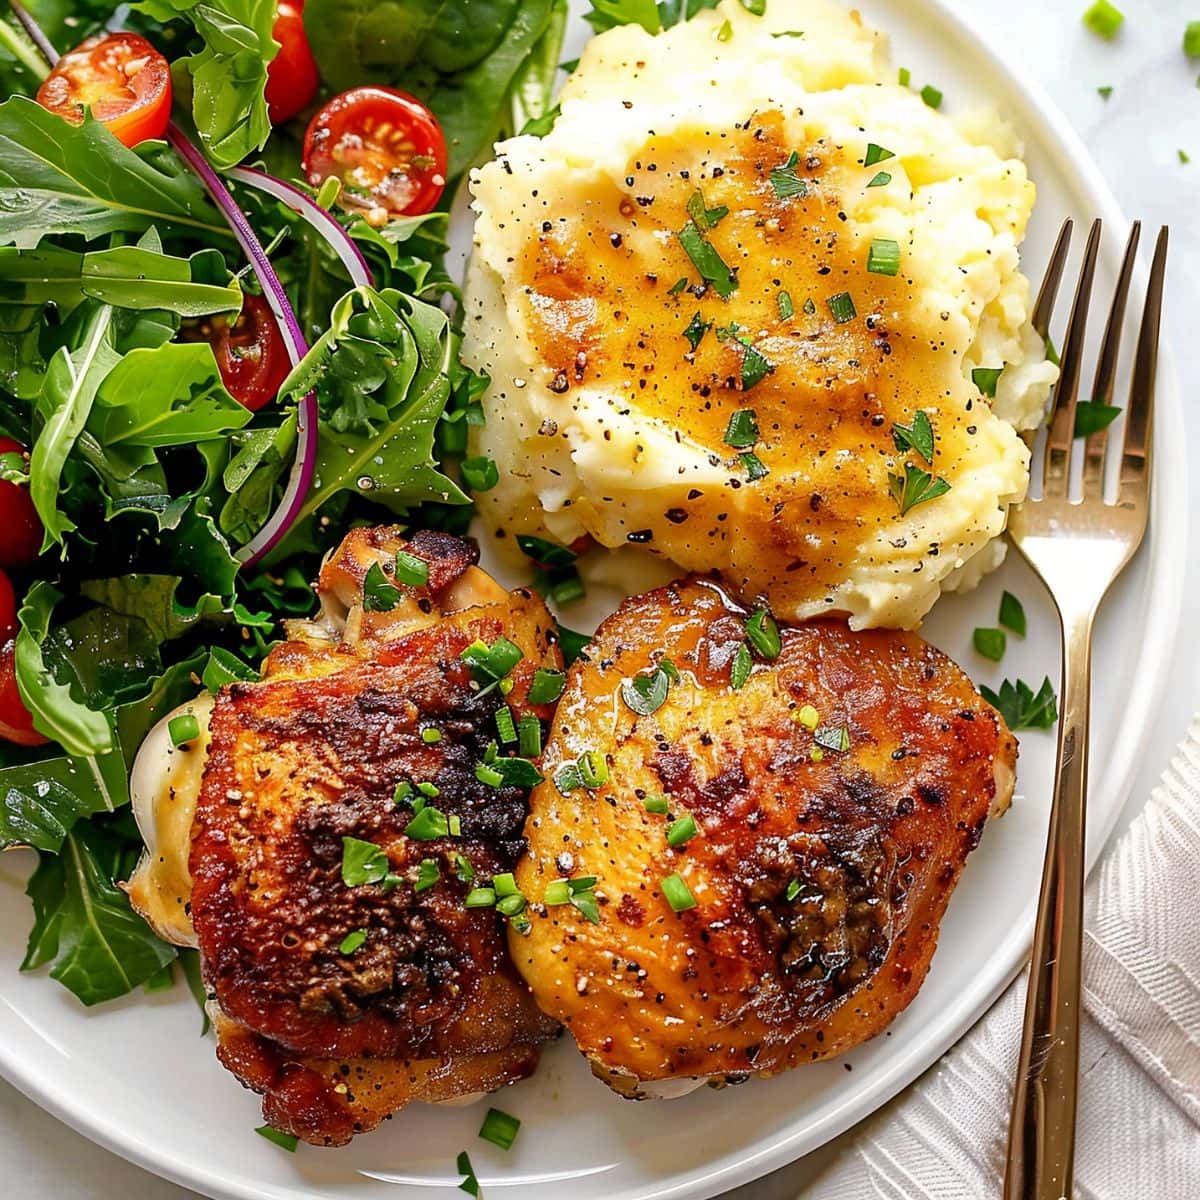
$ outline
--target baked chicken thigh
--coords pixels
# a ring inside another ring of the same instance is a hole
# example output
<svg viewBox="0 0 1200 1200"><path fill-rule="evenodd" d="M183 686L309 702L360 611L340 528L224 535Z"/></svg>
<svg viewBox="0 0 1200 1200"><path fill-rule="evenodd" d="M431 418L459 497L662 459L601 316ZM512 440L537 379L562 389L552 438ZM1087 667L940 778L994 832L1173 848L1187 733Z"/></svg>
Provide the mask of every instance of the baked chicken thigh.
<svg viewBox="0 0 1200 1200"><path fill-rule="evenodd" d="M475 548L443 534L418 534L406 542L395 528L352 531L320 573L321 622L292 624L289 640L271 651L261 682L231 684L215 699L207 729L190 752L203 760L159 793L147 823L146 780L133 779L150 851L130 886L132 902L159 930L199 946L222 1063L264 1098L264 1115L271 1126L316 1144L341 1145L413 1100L438 1101L482 1093L531 1074L555 1022L540 1013L508 958L500 913L463 902L472 888L512 870L520 851L532 763L511 774L497 745L497 712L506 705L514 721L549 718L551 707L528 700L531 680L562 668L552 620L537 595L506 592L475 565ZM494 679L486 671L495 647L504 649Z"/></svg>
<svg viewBox="0 0 1200 1200"><path fill-rule="evenodd" d="M529 934L509 933L513 957L543 1010L565 1024L598 1075L625 1096L679 1095L702 1082L732 1082L837 1055L879 1033L912 1001L926 975L949 896L988 819L1010 803L1017 744L1001 719L948 657L909 632L852 632L841 622L825 621L779 630L765 613L740 609L711 583L690 579L629 600L602 625L569 676L542 762L546 780L533 792L526 832L530 849L517 874L534 916Z"/></svg>

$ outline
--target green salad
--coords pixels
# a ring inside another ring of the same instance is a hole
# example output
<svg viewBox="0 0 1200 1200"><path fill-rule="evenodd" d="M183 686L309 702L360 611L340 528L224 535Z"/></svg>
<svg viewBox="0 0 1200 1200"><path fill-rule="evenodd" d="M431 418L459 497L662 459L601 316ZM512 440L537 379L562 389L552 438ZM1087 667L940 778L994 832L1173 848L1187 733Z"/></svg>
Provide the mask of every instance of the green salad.
<svg viewBox="0 0 1200 1200"><path fill-rule="evenodd" d="M285 618L310 614L320 557L355 524L390 522L464 532L472 516L471 490L495 485L495 465L463 458L485 380L459 363L455 284L445 270L447 211L465 172L504 134L549 127L567 0L308 0L307 5L260 0L29 0L0 19L0 342L0 849L32 846L41 860L27 885L35 913L24 968L45 967L86 1005L170 983L178 950L155 937L119 890L142 846L129 810L129 770L141 742L159 718L200 690L255 677ZM179 964L198 987L195 962Z"/></svg>

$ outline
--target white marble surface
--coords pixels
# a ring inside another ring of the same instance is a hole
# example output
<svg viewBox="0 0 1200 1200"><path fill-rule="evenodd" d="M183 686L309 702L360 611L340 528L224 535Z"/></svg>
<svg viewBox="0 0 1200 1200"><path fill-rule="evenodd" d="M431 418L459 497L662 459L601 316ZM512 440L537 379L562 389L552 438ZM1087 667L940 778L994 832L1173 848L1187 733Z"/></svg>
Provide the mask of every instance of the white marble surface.
<svg viewBox="0 0 1200 1200"><path fill-rule="evenodd" d="M1189 378L1200 298L1200 66L1187 63L1180 50L1182 31L1189 20L1200 20L1200 0L1119 0L1129 19L1120 41L1110 45L1089 36L1078 23L1086 0L957 0L960 8L974 12L1001 52L1023 62L1027 71L1040 78L1083 136L1131 217L1141 217L1152 229L1165 222L1172 226L1173 256L1167 312L1191 431L1200 437L1200 406ZM186 1200L194 1194L153 1177L86 1141L0 1081L0 1174L4 1194L35 1200ZM1131 798L1131 810L1145 798L1200 701L1200 661L1194 637L1184 633L1160 718L1143 740L1143 768ZM810 1159L730 1195L730 1200L794 1200L814 1166ZM1196 519L1191 530L1184 630L1194 629L1200 618L1200 520ZM1200 469L1192 471L1189 511L1200 518ZM1103 84L1115 88L1111 100L1104 102L1095 90ZM1188 167L1180 164L1178 150L1187 150L1195 160Z"/></svg>

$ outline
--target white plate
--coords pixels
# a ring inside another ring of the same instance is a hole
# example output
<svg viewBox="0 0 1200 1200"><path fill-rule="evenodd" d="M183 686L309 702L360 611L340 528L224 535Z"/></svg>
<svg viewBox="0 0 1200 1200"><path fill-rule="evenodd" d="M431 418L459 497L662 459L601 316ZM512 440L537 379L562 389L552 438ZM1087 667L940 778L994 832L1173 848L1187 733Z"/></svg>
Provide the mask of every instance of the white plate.
<svg viewBox="0 0 1200 1200"><path fill-rule="evenodd" d="M1014 974L1030 938L1051 784L1053 737L1038 733L1023 738L1017 801L973 854L950 908L930 975L919 997L886 1034L839 1060L721 1093L705 1091L669 1104L639 1105L619 1100L593 1079L567 1038L551 1048L537 1077L505 1092L498 1102L525 1123L515 1149L506 1155L475 1138L483 1109L437 1110L418 1105L347 1149L286 1154L251 1133L261 1120L256 1098L239 1088L198 1036L199 1016L187 994L139 995L89 1013L46 977L16 972L31 914L21 890L31 861L21 852L0 860L0 1071L27 1095L97 1142L158 1174L222 1200L363 1200L368 1197L411 1200L456 1187L455 1155L468 1148L488 1198L642 1200L708 1196L749 1181L815 1148L873 1111L936 1059L977 1018ZM1151 539L1106 605L1097 640L1089 857L1103 844L1125 799L1142 732L1152 718L1176 630L1182 585L1186 508L1182 413L1168 368L1160 384L1156 499ZM1038 87L1015 78L943 0L859 0L867 19L892 33L896 62L911 67L916 83L936 82L952 108L990 99L1020 127L1041 198L1024 259L1036 271L1063 216L1105 217L1109 227L1100 290L1111 288L1124 221L1085 149ZM1002 675L1057 679L1059 652L1053 609L1028 571L1013 562L972 596L942 600L924 632L978 678L994 685ZM1022 596L1030 616L1029 640L1012 644L1001 671L982 662L969 648L972 628L992 624L1004 586Z"/></svg>

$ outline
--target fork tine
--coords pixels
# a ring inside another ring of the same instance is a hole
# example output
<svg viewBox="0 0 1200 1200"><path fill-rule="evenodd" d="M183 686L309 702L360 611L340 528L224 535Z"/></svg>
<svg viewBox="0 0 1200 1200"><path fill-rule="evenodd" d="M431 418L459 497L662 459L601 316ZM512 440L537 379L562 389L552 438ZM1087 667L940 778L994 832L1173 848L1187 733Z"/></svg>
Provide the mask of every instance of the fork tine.
<svg viewBox="0 0 1200 1200"><path fill-rule="evenodd" d="M1091 399L1096 405L1111 406L1120 358L1127 304L1141 234L1141 221L1136 221L1132 226L1125 255L1103 337L1100 360L1093 385ZM1109 431L1105 428L1090 436L1086 442L1083 481L1084 496L1103 493L1104 464Z"/></svg>
<svg viewBox="0 0 1200 1200"><path fill-rule="evenodd" d="M1169 238L1169 229L1163 226L1158 237L1141 328L1126 420L1124 451L1121 474L1121 504L1133 502L1147 497L1152 455L1152 420Z"/></svg>
<svg viewBox="0 0 1200 1200"><path fill-rule="evenodd" d="M1043 490L1046 496L1053 491L1064 495L1069 489L1070 459L1074 436L1075 413L1086 341L1088 318L1102 233L1102 221L1096 220L1092 225L1072 309L1062 356L1062 373L1055 393L1054 408L1046 443Z"/></svg>
<svg viewBox="0 0 1200 1200"><path fill-rule="evenodd" d="M1049 329L1066 265L1068 261L1074 226L1073 220L1069 218L1064 222L1057 239L1037 299L1032 318L1033 327L1043 339L1049 337Z"/></svg>

